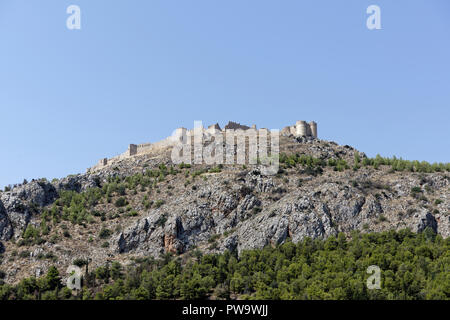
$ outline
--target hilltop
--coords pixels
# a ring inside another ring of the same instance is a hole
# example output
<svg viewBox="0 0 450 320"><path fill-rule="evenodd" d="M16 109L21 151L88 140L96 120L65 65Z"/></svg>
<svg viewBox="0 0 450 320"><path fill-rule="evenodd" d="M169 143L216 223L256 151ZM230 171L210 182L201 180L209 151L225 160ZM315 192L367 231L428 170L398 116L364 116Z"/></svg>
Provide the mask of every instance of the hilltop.
<svg viewBox="0 0 450 320"><path fill-rule="evenodd" d="M140 258L151 256L156 258L166 253L183 256L195 250L205 253L220 253L227 250L241 254L244 250L275 246L290 241L297 243L307 238L324 239L343 233L349 238L354 230L364 233L406 229L419 233L426 230L446 238L450 235L449 164L433 164L378 157L370 159L363 153L349 146L319 139L311 133L297 135L295 130L283 129L279 138L280 166L277 175L265 175L258 164L252 165L222 164L216 165L196 164L174 164L171 158L172 144L162 144L145 152L117 158L106 165L97 165L83 173L50 182L44 179L35 180L0 193L0 236L1 270L5 282L14 283L25 277L42 275L54 264L63 275L69 265L77 261L88 261L91 270L116 260L125 266Z"/></svg>

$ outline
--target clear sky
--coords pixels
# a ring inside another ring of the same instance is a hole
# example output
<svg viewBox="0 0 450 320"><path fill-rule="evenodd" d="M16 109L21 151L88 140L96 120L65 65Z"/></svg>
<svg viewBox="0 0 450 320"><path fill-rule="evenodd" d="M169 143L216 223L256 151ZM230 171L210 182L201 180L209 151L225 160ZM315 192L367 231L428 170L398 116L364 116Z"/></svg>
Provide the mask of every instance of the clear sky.
<svg viewBox="0 0 450 320"><path fill-rule="evenodd" d="M70 0L0 0L0 186L42 177L50 179L84 171L103 157L110 157L125 151L129 143L153 142L170 135L175 128L182 126L192 128L194 120L202 120L205 126L217 122L222 125L231 120L273 129L292 124L297 120L317 121L320 138L354 146L370 156L380 155L441 162L450 162L449 124L450 110L450 0L370 0L308 0L154 0L144 1ZM66 8L72 3L81 7L81 30L68 30ZM381 7L381 30L368 30L366 9L371 3Z"/></svg>

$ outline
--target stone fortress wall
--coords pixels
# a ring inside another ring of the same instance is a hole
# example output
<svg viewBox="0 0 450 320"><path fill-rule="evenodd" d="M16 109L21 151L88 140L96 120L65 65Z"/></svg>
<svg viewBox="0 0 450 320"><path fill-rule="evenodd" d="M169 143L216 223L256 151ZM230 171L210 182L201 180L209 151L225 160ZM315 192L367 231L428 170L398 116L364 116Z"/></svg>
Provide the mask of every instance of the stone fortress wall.
<svg viewBox="0 0 450 320"><path fill-rule="evenodd" d="M256 133L256 124L251 127L230 121L222 130L217 123L206 128L201 127L188 130L188 129L182 127L175 130L172 135L160 141L154 143L130 144L127 150L123 153L110 159L106 158L101 159L91 170L98 170L102 168L113 164L119 161L132 157L147 154L164 148L171 147L181 140L184 135L190 142L197 129L202 133L204 139L207 139L217 133L222 133L226 136L226 131L232 131L236 133L236 135L245 134L248 130ZM317 123L313 121L308 123L305 121L299 120L294 125L285 127L280 131L281 135L299 137L305 136L308 137L317 138ZM263 128L258 131L264 131L269 132L268 129Z"/></svg>
<svg viewBox="0 0 450 320"><path fill-rule="evenodd" d="M310 136L314 138L317 138L317 123L313 121L309 123L308 122L299 120L300 121L297 121L295 125L289 126L286 127L282 129L281 134L287 135L291 134L297 137L304 136Z"/></svg>

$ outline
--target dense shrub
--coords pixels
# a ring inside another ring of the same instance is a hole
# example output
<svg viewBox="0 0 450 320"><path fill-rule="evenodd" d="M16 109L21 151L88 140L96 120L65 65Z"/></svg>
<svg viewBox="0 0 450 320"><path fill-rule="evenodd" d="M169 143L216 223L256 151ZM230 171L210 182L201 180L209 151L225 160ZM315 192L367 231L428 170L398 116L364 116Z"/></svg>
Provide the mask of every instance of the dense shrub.
<svg viewBox="0 0 450 320"><path fill-rule="evenodd" d="M127 202L125 198L123 197L119 197L115 202L115 206L118 207L122 207L127 205Z"/></svg>
<svg viewBox="0 0 450 320"><path fill-rule="evenodd" d="M82 267L88 264L88 261L86 259L79 258L75 259L72 263L74 265L80 267Z"/></svg>
<svg viewBox="0 0 450 320"><path fill-rule="evenodd" d="M106 228L102 228L99 233L99 237L102 239L105 239L111 236L112 233L111 230L110 230Z"/></svg>

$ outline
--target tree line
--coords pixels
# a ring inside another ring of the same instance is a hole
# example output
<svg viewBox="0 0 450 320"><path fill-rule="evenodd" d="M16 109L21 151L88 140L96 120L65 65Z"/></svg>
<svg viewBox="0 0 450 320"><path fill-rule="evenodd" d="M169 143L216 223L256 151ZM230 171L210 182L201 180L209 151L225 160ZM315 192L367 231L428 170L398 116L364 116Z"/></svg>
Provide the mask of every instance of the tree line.
<svg viewBox="0 0 450 320"><path fill-rule="evenodd" d="M40 278L31 277L22 280L16 285L0 284L0 299L211 299L332 299L363 300L378 299L450 299L450 238L444 239L429 229L419 234L406 230L364 234L354 231L349 239L342 233L324 240L307 238L296 244L289 241L276 247L268 246L262 249L244 251L238 256L236 252L226 252L218 254L203 254L198 250L193 250L183 256L164 255L157 259L148 257L137 259L132 264L124 266L117 262L89 271L83 278L83 289L77 292L70 290L61 283L61 277L55 267L51 267L46 275ZM366 268L376 264L381 270L381 289L368 289L366 284L369 275ZM78 265L83 266L83 261L77 261Z"/></svg>

